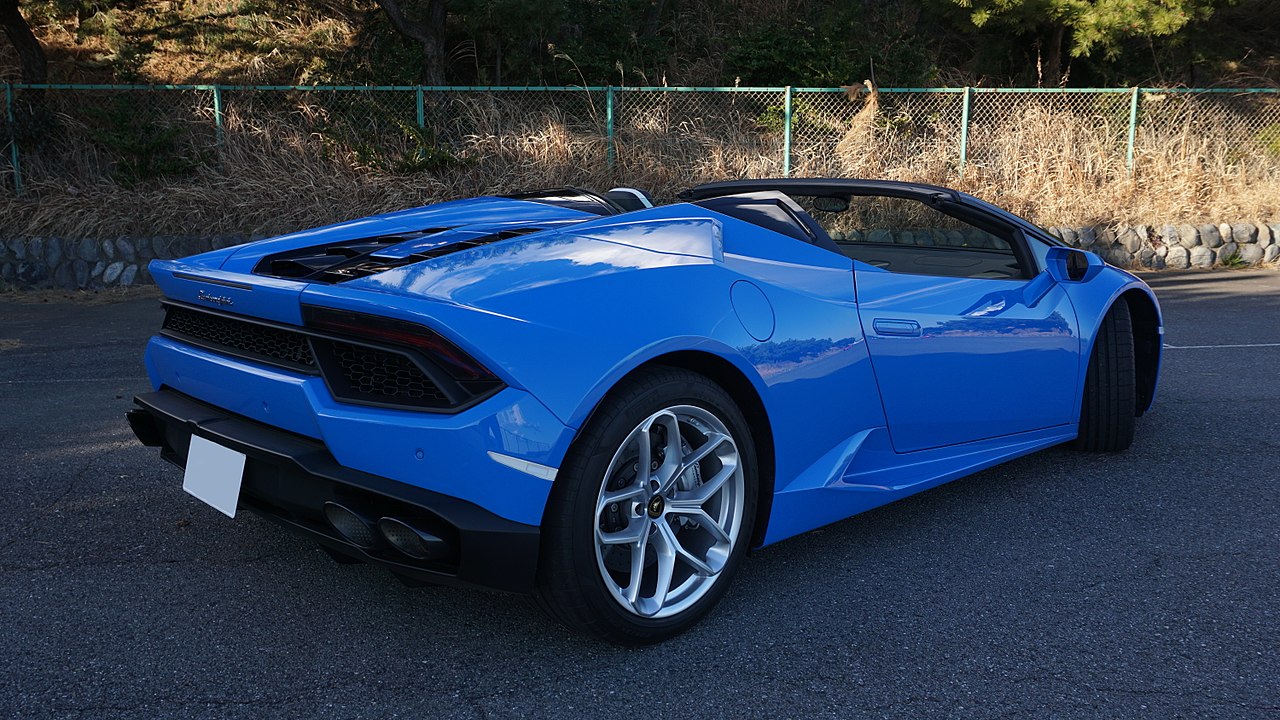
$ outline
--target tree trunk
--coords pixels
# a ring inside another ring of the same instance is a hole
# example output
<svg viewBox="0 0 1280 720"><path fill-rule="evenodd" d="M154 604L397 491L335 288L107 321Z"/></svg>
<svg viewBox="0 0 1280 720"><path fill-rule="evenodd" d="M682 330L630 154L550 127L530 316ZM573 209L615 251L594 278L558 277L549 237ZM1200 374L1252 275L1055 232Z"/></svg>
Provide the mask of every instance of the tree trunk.
<svg viewBox="0 0 1280 720"><path fill-rule="evenodd" d="M661 19L665 6L665 0L654 0L646 14L646 18L643 25L643 36L647 37L651 37L655 36L660 28Z"/></svg>
<svg viewBox="0 0 1280 720"><path fill-rule="evenodd" d="M423 80L429 85L442 86L446 84L444 51L445 30L447 14L447 0L426 0L425 22L419 22L408 18L404 13L399 0L375 0L385 12L396 31L405 37L417 42L422 48L424 60Z"/></svg>
<svg viewBox="0 0 1280 720"><path fill-rule="evenodd" d="M17 0L0 0L0 22L6 35L18 54L22 81L26 83L47 83L47 64L43 49L19 10Z"/></svg>
<svg viewBox="0 0 1280 720"><path fill-rule="evenodd" d="M1061 85L1062 79L1062 48L1066 29L1064 25L1060 24L1054 26L1045 49L1044 62L1044 77L1055 86Z"/></svg>

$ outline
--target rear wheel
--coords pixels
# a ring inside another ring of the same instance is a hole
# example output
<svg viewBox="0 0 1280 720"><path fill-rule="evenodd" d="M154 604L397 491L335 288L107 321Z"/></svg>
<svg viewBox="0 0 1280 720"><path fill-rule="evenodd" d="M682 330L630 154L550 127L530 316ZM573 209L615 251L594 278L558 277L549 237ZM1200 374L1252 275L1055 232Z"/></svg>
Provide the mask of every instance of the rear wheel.
<svg viewBox="0 0 1280 720"><path fill-rule="evenodd" d="M568 626L626 645L658 642L689 628L708 612L725 591L750 542L757 500L755 452L745 419L725 391L701 375L676 368L654 368L629 379L602 402L565 462L551 497L543 527L543 549L538 591L542 607Z"/></svg>
<svg viewBox="0 0 1280 720"><path fill-rule="evenodd" d="M1098 333L1088 367L1083 396L1079 432L1075 447L1086 451L1109 452L1122 451L1130 447L1134 436L1136 417L1136 372L1131 314L1127 303L1123 298L1117 300L1104 319Z"/></svg>

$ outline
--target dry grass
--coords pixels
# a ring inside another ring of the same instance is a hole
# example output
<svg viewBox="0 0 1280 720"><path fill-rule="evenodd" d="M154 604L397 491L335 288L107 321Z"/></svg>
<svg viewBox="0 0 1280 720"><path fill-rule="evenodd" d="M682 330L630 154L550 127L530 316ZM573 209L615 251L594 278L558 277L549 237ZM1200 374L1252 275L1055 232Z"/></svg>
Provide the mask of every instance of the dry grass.
<svg viewBox="0 0 1280 720"><path fill-rule="evenodd" d="M93 138L94 120L77 113L74 104L57 109L58 138L24 155L25 197L0 196L0 225L10 233L49 236L86 236L196 234L262 236L458 197L568 184L599 188L629 183L669 199L681 188L707 180L781 175L781 135L766 128L771 98L678 97L640 98L620 107L616 166L607 167L601 106L579 94L531 107L528 101L480 94L459 96L433 110L440 144L454 156L416 173L399 167L425 148L422 138L390 121L378 106L356 103L340 105L301 95L275 99L270 105L243 101L226 111L224 143L214 152L207 105L198 97L172 104L154 123L189 123L176 152L205 155L205 161L186 175L127 184L113 178L120 159ZM1068 112L1047 102L1023 102L974 115L968 166L958 172L958 128L949 104L956 96L928 99L930 106L886 97L850 101L841 94L802 108L793 149L793 175L892 178L953 186L992 201L1045 225L1273 220L1280 218L1280 157L1230 138L1251 137L1236 114L1208 112L1173 101L1155 107L1138 135L1135 171L1130 175L1125 165L1126 122L1104 105Z"/></svg>

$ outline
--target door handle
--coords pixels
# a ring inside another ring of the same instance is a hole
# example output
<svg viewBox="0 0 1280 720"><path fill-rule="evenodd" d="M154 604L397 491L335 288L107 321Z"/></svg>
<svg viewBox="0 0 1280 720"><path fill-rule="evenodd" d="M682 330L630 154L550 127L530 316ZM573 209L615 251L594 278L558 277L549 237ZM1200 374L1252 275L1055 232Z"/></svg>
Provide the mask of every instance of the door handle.
<svg viewBox="0 0 1280 720"><path fill-rule="evenodd" d="M918 322L910 320L888 319L875 319L873 322L873 328L877 334L884 336L901 336L916 337L921 336L921 328Z"/></svg>

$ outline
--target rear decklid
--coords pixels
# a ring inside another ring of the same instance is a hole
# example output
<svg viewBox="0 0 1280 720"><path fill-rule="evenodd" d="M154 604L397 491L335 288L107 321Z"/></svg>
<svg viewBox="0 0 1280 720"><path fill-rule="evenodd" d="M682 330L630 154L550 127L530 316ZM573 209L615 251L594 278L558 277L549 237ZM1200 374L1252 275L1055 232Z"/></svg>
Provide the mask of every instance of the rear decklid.
<svg viewBox="0 0 1280 720"><path fill-rule="evenodd" d="M253 317L293 324L302 324L300 296L311 281L339 282L383 271L451 251L570 225L598 217L591 213L529 201L495 197L481 197L380 215L295 233L238 247L180 259L154 261L148 269L168 299Z"/></svg>
<svg viewBox="0 0 1280 720"><path fill-rule="evenodd" d="M522 227L541 229L579 222L597 217L593 214L535 202L495 197L483 197L442 203L431 206L370 217L290 234L241 247L223 262L221 269L242 273L276 274L262 264L266 258L314 250L321 255L329 247L360 241L387 240L374 250L376 256L394 258L409 254L421 247L423 238L450 231L452 235L439 238L448 242L461 241L483 234L493 228Z"/></svg>

